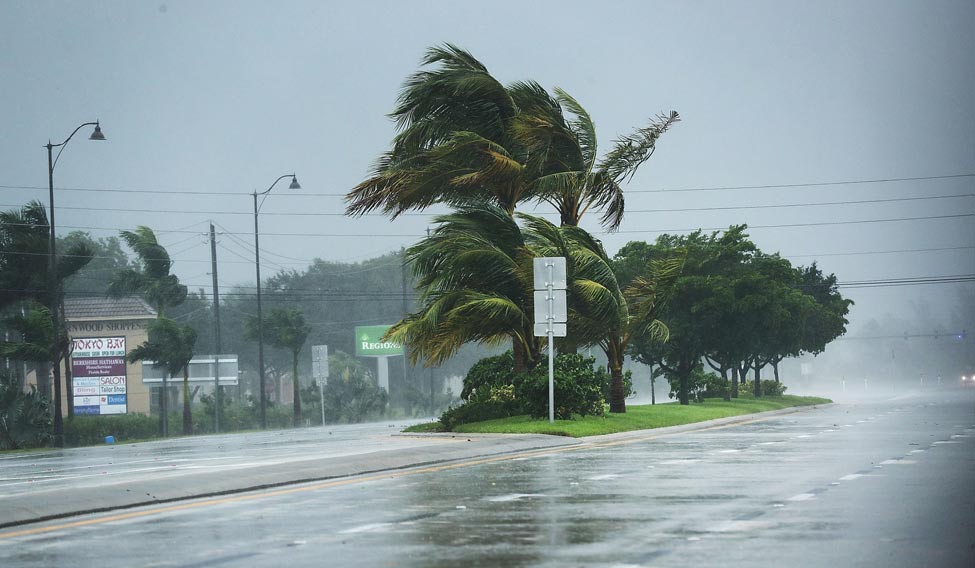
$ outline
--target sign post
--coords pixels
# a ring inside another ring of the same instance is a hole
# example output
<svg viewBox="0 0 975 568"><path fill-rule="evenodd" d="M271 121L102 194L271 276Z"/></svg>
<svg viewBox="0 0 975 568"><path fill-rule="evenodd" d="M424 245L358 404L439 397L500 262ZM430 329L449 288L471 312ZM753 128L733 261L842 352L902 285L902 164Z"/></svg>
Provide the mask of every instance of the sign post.
<svg viewBox="0 0 975 568"><path fill-rule="evenodd" d="M554 337L565 337L567 333L567 278L566 259L562 257L539 257L533 259L534 279L534 308L535 314L534 335L539 337L548 335L549 383L549 422L554 424Z"/></svg>
<svg viewBox="0 0 975 568"><path fill-rule="evenodd" d="M356 342L356 356L363 357L377 357L377 365L378 385L389 393L388 362L388 357L405 354L401 344L389 341L381 341L381 337L387 332L391 325L376 325L372 326L355 326Z"/></svg>
<svg viewBox="0 0 975 568"><path fill-rule="evenodd" d="M127 413L127 377L125 337L74 338L71 360L73 382L73 390L70 400L76 415L102 415Z"/></svg>
<svg viewBox="0 0 975 568"><path fill-rule="evenodd" d="M324 384L327 380L329 375L328 358L328 349L327 345L312 345L312 352L313 357L312 361L313 375L318 383L320 391L321 413L323 427L325 424Z"/></svg>

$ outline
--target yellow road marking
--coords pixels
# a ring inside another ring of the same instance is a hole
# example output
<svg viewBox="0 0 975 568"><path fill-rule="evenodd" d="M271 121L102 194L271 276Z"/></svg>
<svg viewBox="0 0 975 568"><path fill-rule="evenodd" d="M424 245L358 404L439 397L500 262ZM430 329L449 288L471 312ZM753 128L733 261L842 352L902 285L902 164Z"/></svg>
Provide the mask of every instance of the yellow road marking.
<svg viewBox="0 0 975 568"><path fill-rule="evenodd" d="M4 532L0 532L0 540L28 536L69 529L204 507L267 498L385 479L394 479L414 474L432 473L497 462L584 449L610 447L639 442L676 435L683 432L655 434L625 439L535 450L486 458L481 458L460 462L361 476L351 477L281 489L222 497L204 498L198 501L158 507L146 510L115 514L106 516L51 525ZM767 417L729 424L716 425L694 431L696 432L720 429L762 421L773 417ZM153 505L142 505L148 507Z"/></svg>

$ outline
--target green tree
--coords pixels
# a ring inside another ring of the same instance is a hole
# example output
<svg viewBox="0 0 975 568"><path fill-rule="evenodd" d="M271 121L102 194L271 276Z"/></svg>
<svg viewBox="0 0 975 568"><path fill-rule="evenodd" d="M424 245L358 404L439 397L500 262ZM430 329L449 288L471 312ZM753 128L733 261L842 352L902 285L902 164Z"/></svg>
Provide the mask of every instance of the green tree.
<svg viewBox="0 0 975 568"><path fill-rule="evenodd" d="M293 414L293 424L296 428L302 424L298 367L299 355L312 329L306 322L300 310L285 310L278 308L272 308L263 321L264 337L272 346L290 351L292 358ZM247 335L252 339L258 339L257 318L247 319Z"/></svg>
<svg viewBox="0 0 975 568"><path fill-rule="evenodd" d="M128 362L145 361L152 361L154 367L162 367L170 377L182 372L183 377L183 435L191 435L193 429L190 402L189 377L188 365L193 356L197 334L193 329L169 319L162 317L151 322L148 327L148 339L133 349L127 356ZM163 435L169 433L166 426L167 412L164 404L163 409ZM165 391L162 396L163 401L166 396Z"/></svg>
<svg viewBox="0 0 975 568"><path fill-rule="evenodd" d="M134 231L121 231L120 236L137 255L137 267L124 269L118 272L111 278L106 295L113 297L120 297L132 294L139 294L155 309L160 317L164 317L167 308L182 303L187 295L187 287L181 284L176 275L171 273L173 262L164 246L159 244L154 233L149 227L140 226Z"/></svg>

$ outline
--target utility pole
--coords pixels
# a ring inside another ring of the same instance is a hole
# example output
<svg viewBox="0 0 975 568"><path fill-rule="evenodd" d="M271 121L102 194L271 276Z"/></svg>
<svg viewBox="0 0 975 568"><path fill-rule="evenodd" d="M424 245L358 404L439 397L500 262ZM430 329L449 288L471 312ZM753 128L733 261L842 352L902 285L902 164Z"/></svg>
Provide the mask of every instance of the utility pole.
<svg viewBox="0 0 975 568"><path fill-rule="evenodd" d="M219 357L222 352L220 328L219 297L216 252L215 229L212 221L209 226L210 231L209 233L210 241L213 299L214 325L214 372L215 376L214 381L214 393L215 411L214 420L215 432L220 432L220 416L222 408L222 400L221 389L219 383L220 372L219 367Z"/></svg>

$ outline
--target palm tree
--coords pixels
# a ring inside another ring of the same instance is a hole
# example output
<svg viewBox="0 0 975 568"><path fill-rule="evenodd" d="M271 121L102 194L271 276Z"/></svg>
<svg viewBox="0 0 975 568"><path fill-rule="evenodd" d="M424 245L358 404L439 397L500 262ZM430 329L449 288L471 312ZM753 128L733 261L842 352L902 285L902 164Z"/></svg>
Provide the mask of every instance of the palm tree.
<svg viewBox="0 0 975 568"><path fill-rule="evenodd" d="M50 228L44 206L36 201L32 201L19 210L0 212L0 291L0 309L25 301L38 301L48 308L48 316L56 309L62 316L57 330L53 330L47 363L51 365L54 381L54 414L53 424L56 446L63 446L63 436L61 392L61 362L67 359L70 352L70 345L63 315L64 291L63 283L89 263L94 254L90 246L85 243L75 243L59 254L57 262L57 273L50 279ZM40 368L37 373L39 387L45 397L49 395L46 385L46 369ZM50 289L53 280L54 290Z"/></svg>
<svg viewBox="0 0 975 568"><path fill-rule="evenodd" d="M590 208L606 208L602 221L610 230L618 227L622 219L624 202L620 184L653 154L658 137L680 119L676 112L658 116L649 126L619 140L605 159L598 161L595 127L587 112L574 98L557 88L555 98L534 81L516 82L506 87L489 74L485 66L469 53L451 44L429 49L422 65L440 65L436 69L418 72L407 80L392 115L401 131L393 140L393 148L380 158L371 177L354 188L346 197L348 214L358 215L378 209L394 218L404 212L444 202L455 207L489 201L512 215L518 202L538 199L553 204L560 213L562 225L576 225Z"/></svg>
<svg viewBox="0 0 975 568"><path fill-rule="evenodd" d="M293 427L300 427L302 420L301 402L299 393L298 364L299 354L311 331L311 326L307 324L300 310L285 310L277 308L271 310L264 320L264 337L274 347L291 350L292 356L293 414ZM257 329L257 317L251 317L247 322L247 334L250 339L256 339L258 334Z"/></svg>
<svg viewBox="0 0 975 568"><path fill-rule="evenodd" d="M494 345L511 341L516 370L521 371L533 367L538 358L540 344L533 334L532 309L532 253L525 244L521 230L505 210L495 204L478 207L463 206L455 213L437 217L439 225L429 237L406 251L407 262L415 274L421 308L392 327L386 337L408 344L413 362L423 358L428 365L438 364L450 358L465 343L476 342Z"/></svg>
<svg viewBox="0 0 975 568"><path fill-rule="evenodd" d="M567 260L569 319L568 326L577 342L590 345L598 345L606 355L610 372L610 412L625 413L625 395L622 369L628 344L637 333L666 341L669 333L665 324L657 318L664 298L670 291L684 261L680 256L651 261L640 276L625 290L621 290L610 261L600 241L581 228L572 226L557 227L543 219L526 215L518 215L526 224L526 242L538 256L564 256Z"/></svg>
<svg viewBox="0 0 975 568"><path fill-rule="evenodd" d="M52 350L54 346L55 332L50 310L45 306L37 302L32 301L27 306L23 313L17 313L5 316L0 321L0 325L7 329L15 331L20 337L20 341L0 342L0 357L37 364L49 363L53 357Z"/></svg>
<svg viewBox="0 0 975 568"><path fill-rule="evenodd" d="M197 333L191 328L166 318L160 318L150 322L147 329L149 338L130 352L127 357L129 362L144 361L152 361L155 367L162 367L170 377L182 371L183 375L183 435L192 435L192 417L190 405L189 376L188 365L193 356ZM163 434L168 434L166 408L163 403ZM161 400L165 400L166 395L164 391Z"/></svg>
<svg viewBox="0 0 975 568"><path fill-rule="evenodd" d="M181 284L176 276L170 272L173 262L164 246L159 244L154 233L149 227L140 226L134 231L121 231L120 236L137 255L138 267L134 269L125 269L115 274L109 284L107 295L111 297L121 297L136 293L141 295L157 312L160 317L164 317L166 308L183 303L187 295L187 287Z"/></svg>
<svg viewBox="0 0 975 568"><path fill-rule="evenodd" d="M617 140L610 152L600 159L594 122L583 106L564 90L555 87L554 103L523 109L514 122L515 135L526 149L533 174L533 195L550 204L560 213L560 225L578 226L584 214L591 209L604 209L602 224L611 231L617 229L622 222L624 211L624 197L621 185L635 174L638 168L655 153L657 139L681 118L676 111L660 114L645 127Z"/></svg>

